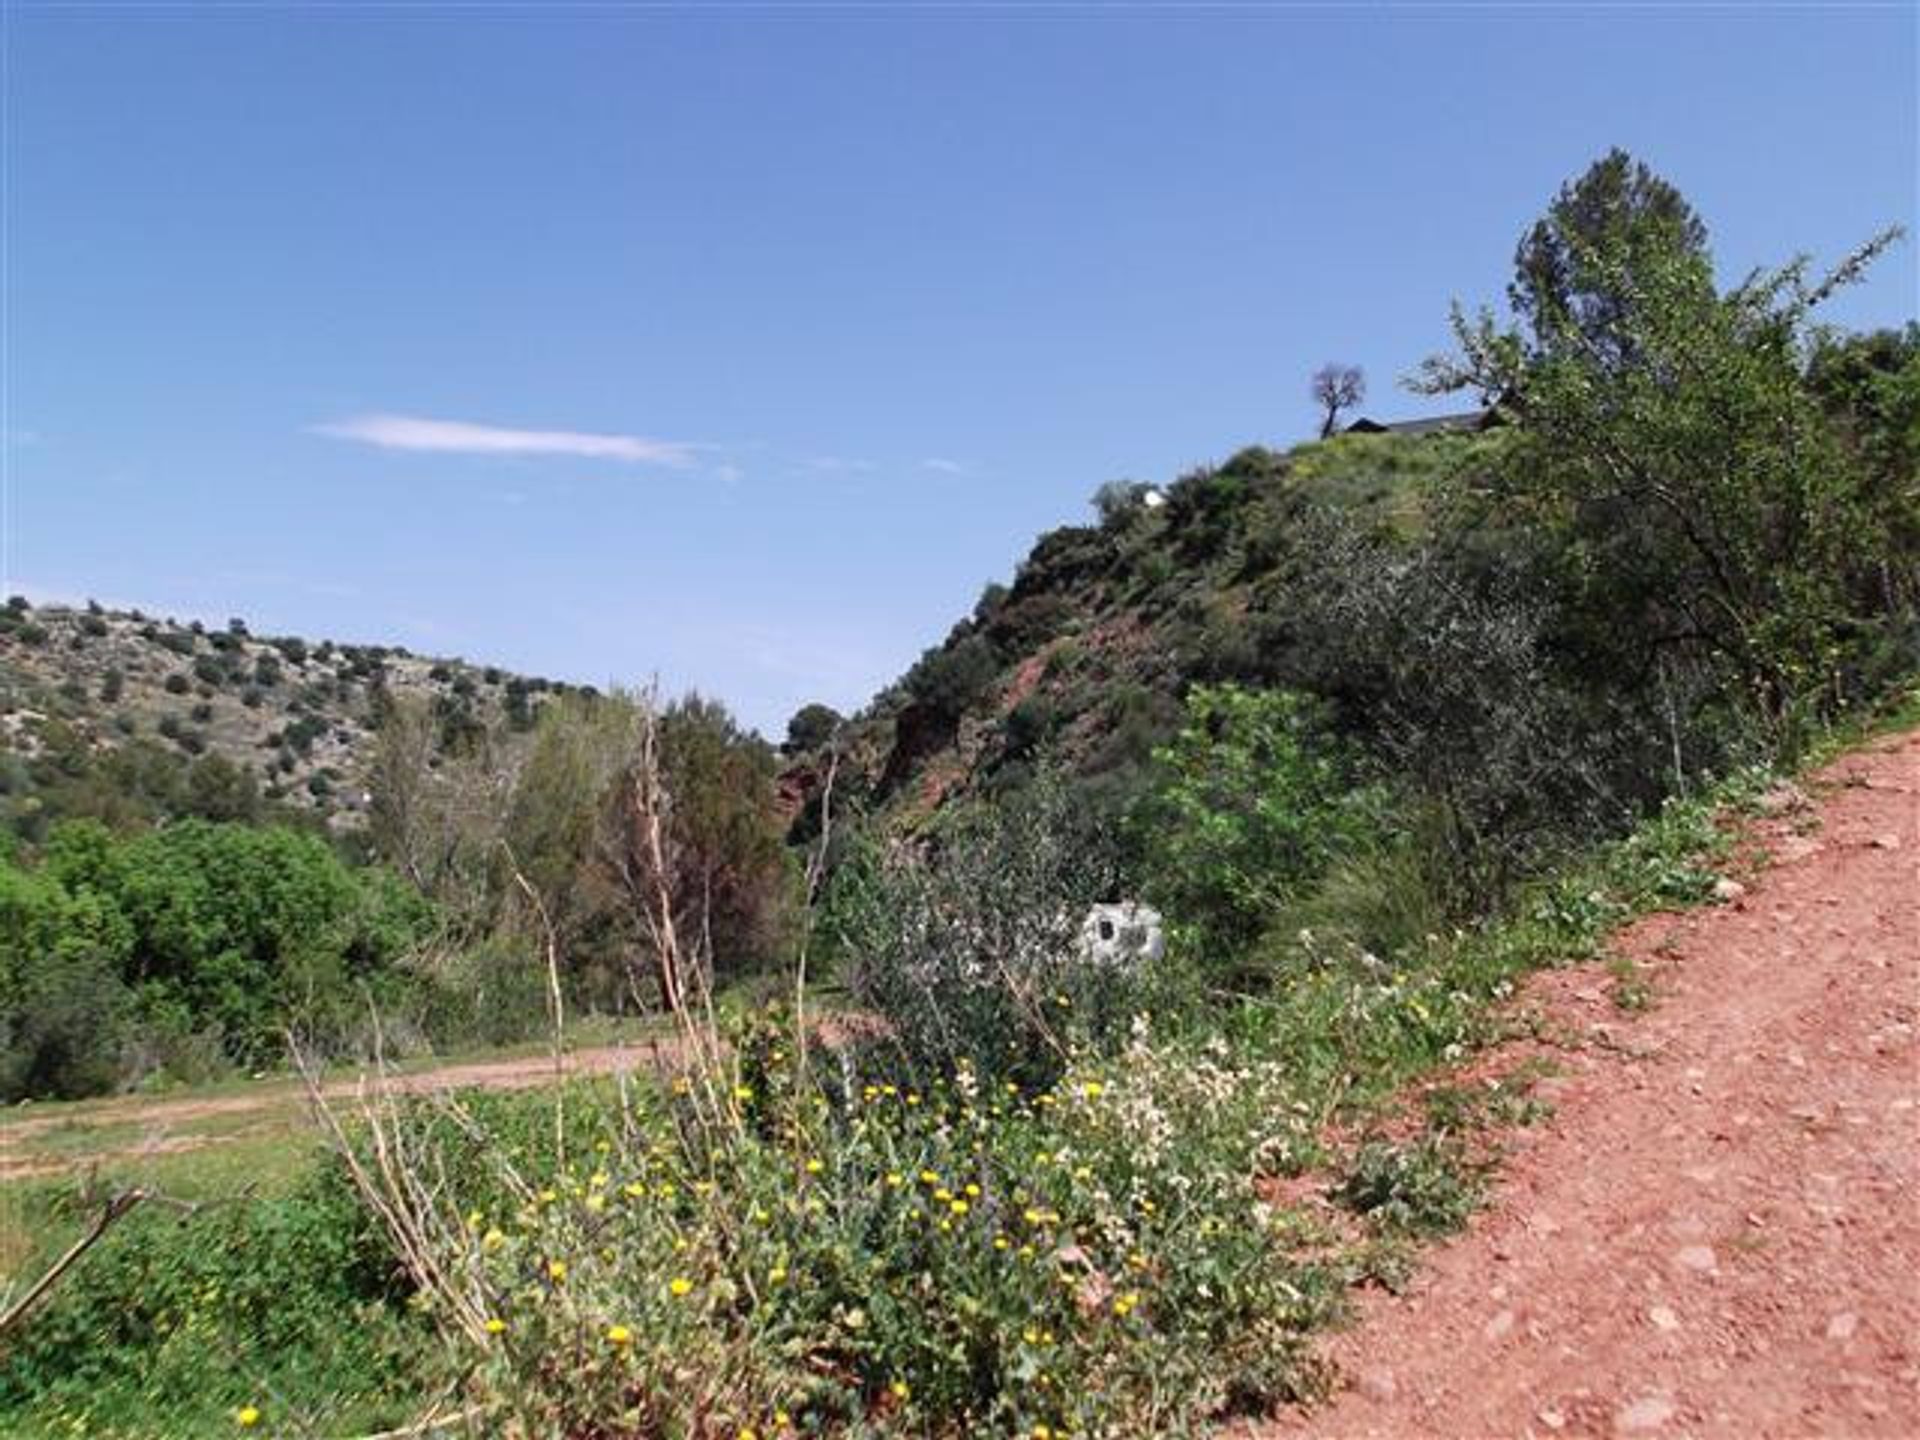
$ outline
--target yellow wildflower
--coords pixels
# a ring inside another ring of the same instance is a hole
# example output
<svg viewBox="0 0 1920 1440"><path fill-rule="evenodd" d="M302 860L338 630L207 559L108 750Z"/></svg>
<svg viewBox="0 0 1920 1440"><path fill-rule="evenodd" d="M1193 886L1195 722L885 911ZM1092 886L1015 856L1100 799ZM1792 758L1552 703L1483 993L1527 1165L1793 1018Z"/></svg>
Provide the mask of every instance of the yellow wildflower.
<svg viewBox="0 0 1920 1440"><path fill-rule="evenodd" d="M568 1271L567 1263L560 1259L550 1259L547 1268L548 1274L551 1280L557 1283L562 1282L566 1279Z"/></svg>
<svg viewBox="0 0 1920 1440"><path fill-rule="evenodd" d="M609 1327L606 1332L606 1338L609 1344L616 1347L626 1346L631 1340L631 1331L626 1325L616 1324Z"/></svg>
<svg viewBox="0 0 1920 1440"><path fill-rule="evenodd" d="M490 1317L485 1321L484 1328L487 1334L496 1336L504 1332L507 1328L506 1322L498 1317Z"/></svg>
<svg viewBox="0 0 1920 1440"><path fill-rule="evenodd" d="M239 1408L234 1414L235 1423L242 1428L251 1428L257 1425L261 1418L261 1412L253 1405L249 1404Z"/></svg>
<svg viewBox="0 0 1920 1440"><path fill-rule="evenodd" d="M676 1277L670 1281L669 1290L674 1297L684 1297L690 1293L693 1288L692 1282L684 1277Z"/></svg>

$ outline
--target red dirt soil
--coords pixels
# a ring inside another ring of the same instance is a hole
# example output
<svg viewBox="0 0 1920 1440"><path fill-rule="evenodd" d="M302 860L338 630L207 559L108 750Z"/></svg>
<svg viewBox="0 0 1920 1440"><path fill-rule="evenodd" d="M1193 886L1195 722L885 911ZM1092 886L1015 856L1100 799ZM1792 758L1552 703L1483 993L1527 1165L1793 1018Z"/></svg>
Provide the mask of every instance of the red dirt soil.
<svg viewBox="0 0 1920 1440"><path fill-rule="evenodd" d="M1326 1408L1276 1421L1267 1437L1567 1436L1920 1437L1920 1017L1920 734L1880 741L1835 763L1812 782L1815 806L1789 806L1754 827L1765 865L1729 904L1640 921L1615 942L1653 983L1653 1009L1635 1018L1617 1009L1602 965L1542 974L1524 999L1584 1042L1554 1053L1560 1073L1537 1090L1555 1106L1549 1122L1513 1135L1489 1204L1463 1235L1430 1253L1409 1296L1363 1295L1357 1324L1326 1347L1347 1385Z"/></svg>

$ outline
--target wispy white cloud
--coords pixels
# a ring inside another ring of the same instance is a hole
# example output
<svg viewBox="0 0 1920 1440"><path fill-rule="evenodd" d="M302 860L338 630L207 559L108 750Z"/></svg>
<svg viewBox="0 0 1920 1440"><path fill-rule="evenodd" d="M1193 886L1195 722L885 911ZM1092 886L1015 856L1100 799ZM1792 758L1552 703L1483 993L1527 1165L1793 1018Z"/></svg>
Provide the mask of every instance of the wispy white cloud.
<svg viewBox="0 0 1920 1440"><path fill-rule="evenodd" d="M829 474L864 473L872 471L875 467L871 461L834 455L821 455L808 458L805 462L806 468L815 472Z"/></svg>
<svg viewBox="0 0 1920 1440"><path fill-rule="evenodd" d="M462 421L379 413L351 417L311 427L315 433L395 450L482 455L554 455L681 467L692 463L697 445L626 434L522 429Z"/></svg>
<svg viewBox="0 0 1920 1440"><path fill-rule="evenodd" d="M921 460L922 468L942 474L957 476L968 474L971 468L962 462L942 457L931 457Z"/></svg>

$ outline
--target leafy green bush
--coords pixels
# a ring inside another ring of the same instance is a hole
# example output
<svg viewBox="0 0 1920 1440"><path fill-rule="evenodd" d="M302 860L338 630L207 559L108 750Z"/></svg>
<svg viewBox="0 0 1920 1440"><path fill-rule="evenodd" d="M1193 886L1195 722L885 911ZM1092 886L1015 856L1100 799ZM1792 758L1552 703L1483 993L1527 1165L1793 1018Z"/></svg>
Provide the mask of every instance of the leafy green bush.
<svg viewBox="0 0 1920 1440"><path fill-rule="evenodd" d="M1382 1140L1369 1140L1359 1148L1334 1195L1343 1204L1392 1231L1419 1236L1447 1234L1464 1224L1474 1205L1476 1189L1470 1169L1458 1143L1439 1136L1428 1136L1403 1146Z"/></svg>
<svg viewBox="0 0 1920 1440"><path fill-rule="evenodd" d="M133 943L131 928L116 909L89 892L70 893L50 877L24 872L0 860L0 1100L30 1095L70 1099L109 1090L121 1077L133 998L121 975Z"/></svg>
<svg viewBox="0 0 1920 1440"><path fill-rule="evenodd" d="M1498 467L1473 499L1483 520L1528 516L1548 552L1556 645L1579 673L1645 692L1676 667L1698 672L1715 703L1783 755L1802 742L1804 727L1886 684L1901 647L1888 638L1913 633L1916 590L1889 577L1914 573L1911 481L1901 501L1852 455L1805 377L1812 312L1833 293L1858 279L1898 232L1871 239L1824 279L1809 283L1805 258L1718 292L1703 228L1669 186L1616 150L1565 189L1522 248L1513 296L1531 333L1455 313L1456 353L1428 361L1423 388L1503 397L1520 421Z"/></svg>
<svg viewBox="0 0 1920 1440"><path fill-rule="evenodd" d="M990 641L983 635L969 634L955 643L929 650L908 674L904 683L913 697L944 716L957 717L966 712L982 695L998 674L999 660Z"/></svg>
<svg viewBox="0 0 1920 1440"><path fill-rule="evenodd" d="M283 1029L291 1025L323 1050L349 1044L362 1025L362 985L393 991L395 962L423 936L430 919L424 902L390 875L348 870L320 838L282 829L185 820L132 838L116 838L101 824L74 822L55 827L37 869L0 861L0 1089L0 1096L95 1093L132 1077L138 1050L165 1050L186 1032L216 1034L230 1062L253 1065L281 1054ZM210 759L195 768L196 782L209 807L232 804L239 779ZM153 1043L133 1044L150 1029Z"/></svg>
<svg viewBox="0 0 1920 1440"><path fill-rule="evenodd" d="M1159 782L1134 817L1147 896L1176 918L1203 964L1216 974L1230 975L1262 929L1336 858L1372 840L1380 828L1381 797L1358 783L1352 760L1328 733L1310 700L1284 691L1259 692L1230 687L1197 687L1188 697L1186 725L1172 743L1154 755Z"/></svg>

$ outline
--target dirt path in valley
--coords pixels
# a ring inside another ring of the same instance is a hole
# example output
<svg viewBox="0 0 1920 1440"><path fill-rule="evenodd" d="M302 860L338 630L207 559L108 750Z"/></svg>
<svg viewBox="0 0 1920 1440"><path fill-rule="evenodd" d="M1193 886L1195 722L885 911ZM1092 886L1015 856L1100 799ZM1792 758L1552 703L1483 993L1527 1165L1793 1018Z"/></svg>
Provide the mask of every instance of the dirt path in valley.
<svg viewBox="0 0 1920 1440"><path fill-rule="evenodd" d="M131 1096L89 1103L82 1108L60 1105L38 1114L29 1106L22 1117L0 1120L0 1182L63 1173L106 1159L157 1154L226 1143L249 1134L248 1116L269 1124L305 1107L302 1082L282 1078L260 1082L257 1089L237 1093L160 1099ZM391 1077L392 1088L406 1092L459 1088L524 1089L552 1082L555 1069L550 1055L530 1054L449 1064ZM670 1065L679 1051L677 1040L664 1038L654 1041L586 1049L565 1055L567 1077L602 1075ZM31 1149L32 1142L65 1127L103 1128L138 1127L126 1140L93 1147L71 1160L54 1159ZM329 1099L351 1098L362 1082L357 1076L328 1081L322 1088ZM222 1122L217 1134L176 1133L210 1119Z"/></svg>
<svg viewBox="0 0 1920 1440"><path fill-rule="evenodd" d="M1569 1436L1920 1437L1920 1016L1920 733L1880 741L1837 762L1809 785L1816 800L1756 825L1769 860L1732 904L1642 920L1615 947L1644 965L1656 999L1638 1018L1617 1010L1604 966L1552 972L1528 987L1526 1001L1587 1042L1553 1053L1561 1073L1540 1088L1556 1108L1548 1123L1514 1134L1489 1204L1463 1235L1426 1255L1409 1296L1364 1295L1357 1324L1328 1345L1348 1384L1327 1408L1279 1421L1265 1434L1277 1437Z"/></svg>

